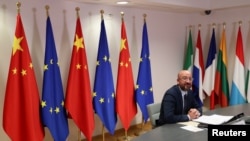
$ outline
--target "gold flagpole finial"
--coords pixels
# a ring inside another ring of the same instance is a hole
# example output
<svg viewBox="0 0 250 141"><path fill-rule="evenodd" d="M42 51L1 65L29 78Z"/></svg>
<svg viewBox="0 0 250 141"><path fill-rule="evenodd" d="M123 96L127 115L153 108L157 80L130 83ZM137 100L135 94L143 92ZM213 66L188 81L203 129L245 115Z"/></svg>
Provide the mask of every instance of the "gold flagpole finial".
<svg viewBox="0 0 250 141"><path fill-rule="evenodd" d="M104 10L100 10L101 16L102 21L103 19Z"/></svg>
<svg viewBox="0 0 250 141"><path fill-rule="evenodd" d="M21 3L19 2L16 3L17 7L17 12L20 13L20 11Z"/></svg>
<svg viewBox="0 0 250 141"><path fill-rule="evenodd" d="M239 21L239 26L241 26L242 22L243 21Z"/></svg>
<svg viewBox="0 0 250 141"><path fill-rule="evenodd" d="M143 14L144 20L145 23L146 21L147 14Z"/></svg>
<svg viewBox="0 0 250 141"><path fill-rule="evenodd" d="M213 22L212 27L215 28L216 24L214 23Z"/></svg>
<svg viewBox="0 0 250 141"><path fill-rule="evenodd" d="M77 18L79 18L79 13L80 9L81 8L77 7L74 9L76 10Z"/></svg>
<svg viewBox="0 0 250 141"><path fill-rule="evenodd" d="M226 24L227 23L223 22L223 28L225 29Z"/></svg>
<svg viewBox="0 0 250 141"><path fill-rule="evenodd" d="M198 24L198 28L200 31L201 25L201 24Z"/></svg>
<svg viewBox="0 0 250 141"><path fill-rule="evenodd" d="M47 16L49 16L49 11L48 13L49 7L49 5L46 5L45 7Z"/></svg>
<svg viewBox="0 0 250 141"><path fill-rule="evenodd" d="M189 25L189 29L191 30L192 29L192 25Z"/></svg>
<svg viewBox="0 0 250 141"><path fill-rule="evenodd" d="M123 22L124 15L124 12L120 12L121 14L121 18Z"/></svg>

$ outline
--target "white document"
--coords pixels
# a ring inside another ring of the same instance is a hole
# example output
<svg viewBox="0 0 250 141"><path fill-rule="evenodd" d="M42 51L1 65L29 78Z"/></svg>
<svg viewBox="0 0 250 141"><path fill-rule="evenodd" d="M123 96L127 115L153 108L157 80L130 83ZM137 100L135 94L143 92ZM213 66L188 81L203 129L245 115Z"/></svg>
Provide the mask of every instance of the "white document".
<svg viewBox="0 0 250 141"><path fill-rule="evenodd" d="M186 122L178 122L177 124L185 125L188 126L192 126L197 127L199 123L194 121L188 121Z"/></svg>
<svg viewBox="0 0 250 141"><path fill-rule="evenodd" d="M196 132L204 130L204 129L199 128L194 126L190 126L189 125L180 127L181 128L189 131Z"/></svg>
<svg viewBox="0 0 250 141"><path fill-rule="evenodd" d="M212 115L207 116L209 115L203 115L200 117L196 119L193 119L193 121L201 123L209 124L214 125L219 125L224 123L230 120L233 116L227 116L214 114Z"/></svg>

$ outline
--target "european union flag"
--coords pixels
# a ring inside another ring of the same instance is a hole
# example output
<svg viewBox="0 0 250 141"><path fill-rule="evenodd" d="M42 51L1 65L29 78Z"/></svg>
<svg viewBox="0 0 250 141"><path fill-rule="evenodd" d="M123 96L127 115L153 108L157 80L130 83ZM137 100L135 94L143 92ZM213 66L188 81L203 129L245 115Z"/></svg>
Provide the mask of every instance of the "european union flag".
<svg viewBox="0 0 250 141"><path fill-rule="evenodd" d="M151 73L150 54L149 49L148 38L146 22L145 21L143 28L142 47L140 60L139 69L136 86L136 100L141 110L143 117L144 122L146 122L147 121L149 117L147 109L147 105L153 103L154 103L153 92L152 82Z"/></svg>
<svg viewBox="0 0 250 141"><path fill-rule="evenodd" d="M109 132L109 133L114 134L117 119L115 107L115 95L113 79L111 65L107 39L104 21L102 18L101 25L101 29L100 36L98 53L96 66L95 79L94 85L93 100L93 106L97 114L106 128Z"/></svg>
<svg viewBox="0 0 250 141"><path fill-rule="evenodd" d="M44 65L43 88L41 105L42 107L42 119L43 125L48 127L55 141L64 141L66 140L69 133L67 117L65 108L64 107L64 96L61 78L58 61L56 49L54 41L53 33L51 24L49 16L48 16L47 20L46 33L46 37L45 56Z"/></svg>

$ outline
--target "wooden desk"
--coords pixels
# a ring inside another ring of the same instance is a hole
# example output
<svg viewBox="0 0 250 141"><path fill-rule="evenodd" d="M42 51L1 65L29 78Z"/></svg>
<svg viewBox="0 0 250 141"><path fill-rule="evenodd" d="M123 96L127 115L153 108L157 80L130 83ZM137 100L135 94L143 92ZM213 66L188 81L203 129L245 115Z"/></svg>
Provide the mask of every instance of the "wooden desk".
<svg viewBox="0 0 250 141"><path fill-rule="evenodd" d="M136 138L131 141L206 141L208 140L207 133L207 129L197 132L191 132L187 130L186 130L179 128L185 125L177 124L165 124L165 125L158 127L144 134L143 134ZM250 117L250 103L246 104L240 105L226 107L224 108L218 108L214 110L210 110L203 113L205 115L219 114L220 115L227 115L231 116L236 115L242 112L248 117L249 115Z"/></svg>

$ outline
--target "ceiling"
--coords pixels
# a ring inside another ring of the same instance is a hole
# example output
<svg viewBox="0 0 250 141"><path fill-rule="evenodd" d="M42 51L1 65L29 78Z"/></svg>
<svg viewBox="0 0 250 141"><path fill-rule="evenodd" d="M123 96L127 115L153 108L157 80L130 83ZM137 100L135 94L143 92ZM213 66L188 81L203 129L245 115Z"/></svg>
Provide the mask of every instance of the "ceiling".
<svg viewBox="0 0 250 141"><path fill-rule="evenodd" d="M153 10L160 10L172 12L184 12L182 13L189 12L203 12L206 10L220 10L232 8L245 7L250 7L250 0L124 0L130 2L126 5L117 5L116 2L119 1L125 1L123 0L70 0L68 1L73 1L91 4L105 5L114 6L126 7L141 8Z"/></svg>

